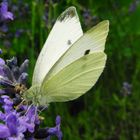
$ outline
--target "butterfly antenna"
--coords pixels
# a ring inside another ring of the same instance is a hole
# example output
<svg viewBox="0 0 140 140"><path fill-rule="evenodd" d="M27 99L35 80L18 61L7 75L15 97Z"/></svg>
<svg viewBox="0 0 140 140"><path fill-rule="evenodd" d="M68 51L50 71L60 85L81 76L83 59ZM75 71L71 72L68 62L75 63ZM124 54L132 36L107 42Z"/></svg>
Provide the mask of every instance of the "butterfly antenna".
<svg viewBox="0 0 140 140"><path fill-rule="evenodd" d="M25 113L26 116L28 112L33 105L32 103L27 109Z"/></svg>
<svg viewBox="0 0 140 140"><path fill-rule="evenodd" d="M15 108L17 111L19 109L21 105L24 105L22 104L26 101L24 100L22 100Z"/></svg>

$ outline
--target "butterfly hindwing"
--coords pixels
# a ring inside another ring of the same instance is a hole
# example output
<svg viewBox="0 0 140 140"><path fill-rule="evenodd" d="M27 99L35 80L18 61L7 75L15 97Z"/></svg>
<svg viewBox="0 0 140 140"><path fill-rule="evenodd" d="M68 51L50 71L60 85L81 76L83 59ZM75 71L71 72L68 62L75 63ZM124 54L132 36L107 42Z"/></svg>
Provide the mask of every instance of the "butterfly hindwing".
<svg viewBox="0 0 140 140"><path fill-rule="evenodd" d="M43 83L43 84L41 88L41 94L42 98L39 101L42 105L47 103L54 102L62 102L72 100L77 98L85 93L95 84L102 72L105 66L106 58L106 57L105 53L101 52L96 52L91 54L85 55L72 63L59 72L53 77L49 80Z"/></svg>

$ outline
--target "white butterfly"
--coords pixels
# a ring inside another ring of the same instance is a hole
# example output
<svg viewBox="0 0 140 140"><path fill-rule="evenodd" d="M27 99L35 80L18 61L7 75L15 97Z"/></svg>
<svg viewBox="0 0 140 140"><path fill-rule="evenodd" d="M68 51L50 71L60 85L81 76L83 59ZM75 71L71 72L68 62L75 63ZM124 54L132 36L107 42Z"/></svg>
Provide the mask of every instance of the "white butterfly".
<svg viewBox="0 0 140 140"><path fill-rule="evenodd" d="M44 45L38 58L36 63L33 75L32 84L31 88L23 95L26 100L32 100L32 102L36 104L45 105L51 102L63 102L75 99L87 92L96 82L101 74L105 66L106 60L106 55L104 51L105 44L109 29L109 21L104 21L95 26L85 33L83 33L75 7L70 7L63 12L58 18L54 26L51 31L47 40Z"/></svg>

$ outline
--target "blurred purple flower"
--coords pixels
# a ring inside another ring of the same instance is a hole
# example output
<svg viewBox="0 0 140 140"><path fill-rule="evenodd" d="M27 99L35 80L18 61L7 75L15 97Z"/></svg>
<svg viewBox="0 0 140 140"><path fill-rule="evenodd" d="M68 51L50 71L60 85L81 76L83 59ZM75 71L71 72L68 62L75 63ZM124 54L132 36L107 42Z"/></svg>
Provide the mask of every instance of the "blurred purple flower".
<svg viewBox="0 0 140 140"><path fill-rule="evenodd" d="M94 15L94 17L92 14L90 10L88 9L84 9L83 11L83 15L84 23L86 27L90 27L97 24L99 21L98 17Z"/></svg>
<svg viewBox="0 0 140 140"><path fill-rule="evenodd" d="M123 87L122 85L121 93L124 95L122 96L127 96L131 94L132 92L132 85L127 82L123 82Z"/></svg>
<svg viewBox="0 0 140 140"><path fill-rule="evenodd" d="M18 29L15 34L16 39L17 38L21 36L21 35L24 31L24 29Z"/></svg>
<svg viewBox="0 0 140 140"><path fill-rule="evenodd" d="M8 3L5 1L4 0L1 4L0 10L0 14L1 20L7 20L8 19L13 20L13 13L9 12L8 9Z"/></svg>
<svg viewBox="0 0 140 140"><path fill-rule="evenodd" d="M140 3L140 0L135 0L130 4L129 8L129 12L131 12L131 13L135 11L137 7Z"/></svg>
<svg viewBox="0 0 140 140"><path fill-rule="evenodd" d="M8 47L6 48L10 48L11 47L11 43L10 40L6 39L3 41L3 46Z"/></svg>
<svg viewBox="0 0 140 140"><path fill-rule="evenodd" d="M9 130L7 126L3 124L0 124L0 138L6 138L10 136L10 134Z"/></svg>
<svg viewBox="0 0 140 140"><path fill-rule="evenodd" d="M0 59L0 66L1 66L5 65L5 61L1 58Z"/></svg>
<svg viewBox="0 0 140 140"><path fill-rule="evenodd" d="M8 32L8 26L6 24L2 24L0 27L0 31L4 33Z"/></svg>
<svg viewBox="0 0 140 140"><path fill-rule="evenodd" d="M131 3L129 8L129 12L134 12L136 10L137 6L135 2Z"/></svg>
<svg viewBox="0 0 140 140"><path fill-rule="evenodd" d="M62 139L62 133L60 128L61 120L60 116L57 116L56 119L56 126L48 129L47 132L49 135L47 139L48 140L50 140L50 136L52 136L52 135L56 135L58 138L60 140Z"/></svg>

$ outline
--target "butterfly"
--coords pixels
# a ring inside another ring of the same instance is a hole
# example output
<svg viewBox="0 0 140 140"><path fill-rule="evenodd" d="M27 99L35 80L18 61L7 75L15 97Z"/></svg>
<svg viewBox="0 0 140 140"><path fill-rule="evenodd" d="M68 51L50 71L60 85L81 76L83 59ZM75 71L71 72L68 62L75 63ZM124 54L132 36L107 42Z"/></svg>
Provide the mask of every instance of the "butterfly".
<svg viewBox="0 0 140 140"><path fill-rule="evenodd" d="M79 97L85 93L92 88L92 87L96 82L103 71L106 61L107 57L104 52L105 44L109 29L109 21L107 20L101 22L89 30L85 33L83 33L77 12L75 7L70 7L64 11L57 19L41 51L37 60L33 74L32 82L32 86L28 89L24 95L24 100L31 101L35 104L44 105L48 104L52 102L63 102L73 100Z"/></svg>

